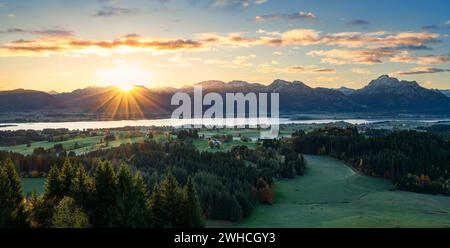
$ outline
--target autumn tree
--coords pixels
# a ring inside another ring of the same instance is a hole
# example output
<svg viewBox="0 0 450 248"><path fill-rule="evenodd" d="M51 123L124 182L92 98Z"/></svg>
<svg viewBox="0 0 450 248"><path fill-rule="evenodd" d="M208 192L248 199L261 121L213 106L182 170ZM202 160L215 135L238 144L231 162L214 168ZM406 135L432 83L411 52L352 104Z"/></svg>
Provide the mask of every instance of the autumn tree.
<svg viewBox="0 0 450 248"><path fill-rule="evenodd" d="M52 227L61 228L85 228L90 226L89 222L89 218L87 214L78 206L73 198L66 196L59 202L55 209L52 219Z"/></svg>

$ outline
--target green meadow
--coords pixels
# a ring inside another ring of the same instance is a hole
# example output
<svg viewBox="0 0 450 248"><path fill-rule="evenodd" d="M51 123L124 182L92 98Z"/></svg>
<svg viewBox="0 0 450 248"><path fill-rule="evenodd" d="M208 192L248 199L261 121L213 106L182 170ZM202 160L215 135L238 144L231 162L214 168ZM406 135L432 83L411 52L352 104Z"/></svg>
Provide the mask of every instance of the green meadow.
<svg viewBox="0 0 450 248"><path fill-rule="evenodd" d="M319 156L306 156L308 167L306 174L295 179L277 181L275 187L275 205L257 205L249 218L237 224L214 222L209 222L209 226L250 227L450 227L450 197L442 196L437 196L392 190L393 186L389 181L360 175L341 162L331 158Z"/></svg>
<svg viewBox="0 0 450 248"><path fill-rule="evenodd" d="M368 177L357 173L342 162L328 157L320 156L305 156L308 162L308 167L305 175L294 179L278 180L274 186L275 196L275 203L271 205L257 205L249 218L237 223L214 221L208 221L208 227L450 227L450 197L415 193L400 191L394 191L392 183L387 180ZM241 130L225 129L218 131L201 130L200 134L206 138L193 140L193 144L200 150L214 151L226 151L237 145L245 145L251 148L256 146L255 141L244 142L239 139L240 134L254 139L259 136L258 130ZM143 142L146 137L124 138L119 138L106 144L101 144L102 135L93 137L75 138L57 144L63 144L65 149L80 154L99 149L118 146L125 143ZM23 145L0 148L25 154L31 154L36 147L52 148L57 142L33 142L29 147ZM35 190L41 194L44 189L44 178L22 178L24 195ZM231 142L222 144L220 149L212 149L208 147L208 137L216 134L231 134L235 139ZM154 139L161 142L167 140L167 135L155 134ZM76 142L79 148L75 149Z"/></svg>
<svg viewBox="0 0 450 248"><path fill-rule="evenodd" d="M80 137L72 138L68 140L59 142L51 142L45 141L33 142L28 146L24 144L20 145L4 147L0 147L0 150L9 151L19 153L24 155L28 155L32 154L34 149L41 147L45 149L51 149L54 145L59 144L63 145L64 149L67 151L73 151L78 155L96 150L101 149L116 147L120 146L122 144L143 142L146 139L143 137L121 138L111 141L109 141L107 145L105 143L101 143L103 136L94 136L90 137ZM156 139L160 140L159 136L154 138ZM78 146L75 145L78 144Z"/></svg>

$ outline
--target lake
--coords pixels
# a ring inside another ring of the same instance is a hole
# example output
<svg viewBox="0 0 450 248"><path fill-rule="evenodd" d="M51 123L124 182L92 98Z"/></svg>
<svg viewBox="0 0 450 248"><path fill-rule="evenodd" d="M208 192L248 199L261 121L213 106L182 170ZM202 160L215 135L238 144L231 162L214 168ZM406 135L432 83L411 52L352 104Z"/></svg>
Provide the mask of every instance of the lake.
<svg viewBox="0 0 450 248"><path fill-rule="evenodd" d="M192 119L146 119L144 120L131 120L109 121L90 121L68 122L41 122L19 123L0 123L0 130L4 131L29 130L36 130L51 129L66 128L70 130L94 129L113 128L117 128L129 126L155 126L159 127L166 126L182 126L188 124L197 124L201 123L207 125L218 124L210 120ZM287 118L280 118L278 122L280 124L324 124L344 121L351 124L360 124L373 123L383 121L396 121L393 119L322 119L294 120ZM246 124L246 125L259 123L257 118L237 118L235 119L224 119L221 123L222 123L229 127ZM417 121L430 123L444 121L450 121L450 119L417 119L411 120L400 120L403 121ZM274 118L273 122L270 119L260 123L276 123Z"/></svg>

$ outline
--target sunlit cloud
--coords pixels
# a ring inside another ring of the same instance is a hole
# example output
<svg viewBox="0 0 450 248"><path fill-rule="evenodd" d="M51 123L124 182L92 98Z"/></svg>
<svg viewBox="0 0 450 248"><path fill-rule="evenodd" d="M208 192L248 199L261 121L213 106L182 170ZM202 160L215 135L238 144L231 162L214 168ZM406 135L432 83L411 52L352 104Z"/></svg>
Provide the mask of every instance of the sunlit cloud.
<svg viewBox="0 0 450 248"><path fill-rule="evenodd" d="M321 62L335 65L354 64L378 64L387 61L399 63L414 63L422 65L445 63L450 60L448 55L438 55L412 56L407 50L428 50L427 45L439 42L440 34L424 32L412 33L413 32L389 33L383 31L366 33L356 32L344 32L324 34L314 29L294 29L283 32L259 30L251 35L245 32L219 33L206 33L194 34L194 39L173 39L145 37L135 34L131 34L108 40L81 39L75 36L70 31L55 29L36 30L14 29L8 29L0 32L5 33L11 33L43 35L35 39L21 39L5 43L0 45L0 56L44 56L58 54L69 56L82 56L89 55L108 56L114 53L122 54L140 52L150 52L154 54L187 51L202 51L215 50L228 47L234 48L258 46L278 47L285 46L292 46L296 49L300 46L322 45L343 47L329 50L311 50L306 54L313 57L321 57ZM231 68L253 66L252 57L238 56L228 63L217 62L212 59L205 63L213 64L215 62ZM192 60L178 58L178 61L173 60L168 64L158 64L162 67L171 65L179 67L187 67L191 65ZM282 56L282 51L274 51L273 56ZM301 69L294 69L290 71L301 71Z"/></svg>
<svg viewBox="0 0 450 248"><path fill-rule="evenodd" d="M326 68L322 68L314 65L300 66L293 66L285 67L279 68L281 67L275 67L271 64L260 64L258 67L258 71L262 73L279 73L300 74L333 74L336 72L334 69Z"/></svg>
<svg viewBox="0 0 450 248"><path fill-rule="evenodd" d="M445 55L411 56L408 51L401 51L386 49L370 49L358 50L336 49L330 50L312 50L306 54L313 57L323 57L320 62L325 63L338 65L351 64L379 64L387 60L398 63L413 63L422 65L437 64L444 63L450 61L450 57Z"/></svg>
<svg viewBox="0 0 450 248"><path fill-rule="evenodd" d="M450 72L450 69L431 68L429 67L415 67L417 68L413 68L407 71L400 71L392 73L394 75L412 75L429 74L433 74L437 73Z"/></svg>
<svg viewBox="0 0 450 248"><path fill-rule="evenodd" d="M252 54L251 55L245 56L239 56L235 57L233 61L231 62L235 65L243 67L250 67L254 65L249 61L252 59L256 58L256 55Z"/></svg>
<svg viewBox="0 0 450 248"><path fill-rule="evenodd" d="M298 45L304 46L313 45L332 45L355 48L358 47L383 48L394 48L400 46L419 46L434 43L439 43L438 38L442 36L436 33L420 32L407 32L392 34L388 34L384 31L367 33L355 32L341 32L337 33L323 34L319 31L314 29L294 29L284 32L268 32L264 30L260 30L256 33L260 36L248 36L243 32L237 32L225 34L215 33L205 33L197 34L197 38L201 41L207 43L247 47L261 45L275 46Z"/></svg>
<svg viewBox="0 0 450 248"><path fill-rule="evenodd" d="M338 65L351 64L373 64L382 63L382 58L388 58L393 57L396 53L395 51L389 50L374 49L360 50L333 49L331 50L314 50L307 53L307 55L314 57L316 56L323 57L320 62L325 63Z"/></svg>
<svg viewBox="0 0 450 248"><path fill-rule="evenodd" d="M86 40L73 37L53 37L49 36L41 37L37 39L24 42L12 42L0 45L0 56L27 56L42 55L61 54L74 55L95 54L99 55L113 53L126 53L143 51L158 52L164 52L188 50L197 50L204 47L200 42L186 39L175 39L147 38L134 35L128 35L112 40Z"/></svg>
<svg viewBox="0 0 450 248"><path fill-rule="evenodd" d="M421 65L441 64L443 63L450 62L450 56L444 55L434 55L416 56L412 56L406 51L404 51L399 54L392 57L390 61L394 62L405 63L413 63Z"/></svg>
<svg viewBox="0 0 450 248"><path fill-rule="evenodd" d="M276 51L271 54L274 56L280 56L284 54L280 51Z"/></svg>

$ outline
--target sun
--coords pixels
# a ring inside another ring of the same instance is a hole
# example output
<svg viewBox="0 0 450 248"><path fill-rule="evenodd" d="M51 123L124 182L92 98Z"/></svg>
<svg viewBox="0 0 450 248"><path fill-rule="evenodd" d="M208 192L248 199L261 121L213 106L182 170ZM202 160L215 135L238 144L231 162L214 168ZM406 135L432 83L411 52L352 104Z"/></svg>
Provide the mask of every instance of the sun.
<svg viewBox="0 0 450 248"><path fill-rule="evenodd" d="M128 92L132 90L134 87L133 85L129 84L119 84L121 85L117 85L117 86L120 90L124 92Z"/></svg>
<svg viewBox="0 0 450 248"><path fill-rule="evenodd" d="M97 70L97 76L100 85L109 86L115 86L124 92L128 92L134 88L135 88L135 85L148 85L150 82L151 72L143 69L135 65L121 64L111 68L102 68Z"/></svg>

